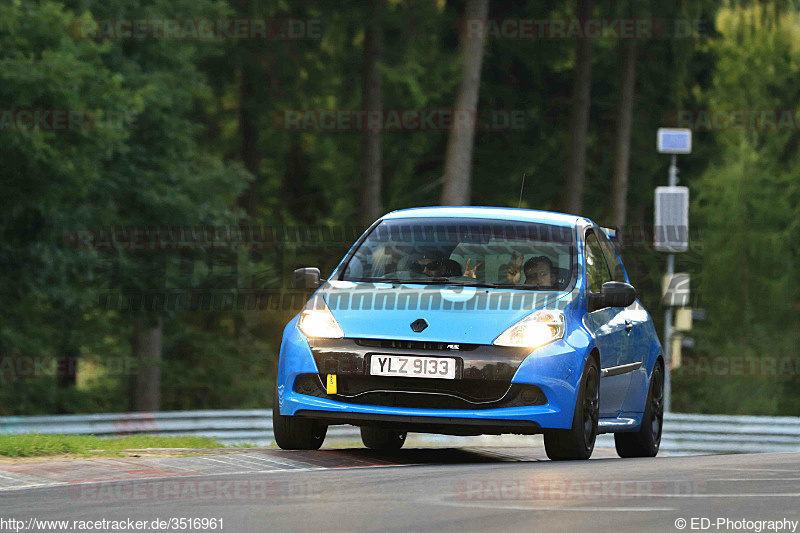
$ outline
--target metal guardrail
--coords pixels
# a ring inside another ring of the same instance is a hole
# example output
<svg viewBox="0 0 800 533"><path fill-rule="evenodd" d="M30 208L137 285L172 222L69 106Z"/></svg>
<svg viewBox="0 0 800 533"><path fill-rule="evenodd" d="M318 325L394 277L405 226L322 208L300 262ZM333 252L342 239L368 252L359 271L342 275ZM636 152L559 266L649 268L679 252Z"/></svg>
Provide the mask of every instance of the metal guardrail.
<svg viewBox="0 0 800 533"><path fill-rule="evenodd" d="M224 444L249 444L266 447L274 442L271 410L254 409L250 410L217 410L95 414L83 415L56 415L0 417L0 434L40 433L45 434L91 434L99 436L116 436L130 434L144 434L164 436L191 436L214 437ZM361 439L357 428L350 426L331 426L325 441L353 441Z"/></svg>
<svg viewBox="0 0 800 533"><path fill-rule="evenodd" d="M800 452L800 417L777 417L682 414L673 413L667 416L664 423L664 436L662 447L665 451L692 453L747 453L770 452Z"/></svg>
<svg viewBox="0 0 800 533"><path fill-rule="evenodd" d="M272 417L271 410L216 410L145 413L0 417L0 433L11 434L31 433L54 434L92 434L100 436L111 436L128 434L181 435L213 437L226 444L249 444L263 446L273 444ZM678 454L717 453L800 452L800 417L774 417L686 414L670 413L665 416L662 451ZM359 429L351 426L330 426L326 440L330 443L359 441ZM597 446L613 446L613 435L600 435ZM447 443L447 437L435 439L438 444Z"/></svg>

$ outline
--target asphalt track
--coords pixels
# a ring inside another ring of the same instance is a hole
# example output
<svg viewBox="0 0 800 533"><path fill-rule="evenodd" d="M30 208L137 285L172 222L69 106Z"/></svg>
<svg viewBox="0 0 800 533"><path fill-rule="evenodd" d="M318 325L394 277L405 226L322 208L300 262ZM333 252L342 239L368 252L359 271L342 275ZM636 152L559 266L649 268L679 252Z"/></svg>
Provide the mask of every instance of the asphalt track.
<svg viewBox="0 0 800 533"><path fill-rule="evenodd" d="M592 460L581 462L548 462L539 446L527 448L412 448L389 454L354 448L299 452L264 449L237 450L209 457L112 459L42 464L0 465L0 518L76 520L146 520L177 518L221 518L225 532L276 531L461 531L680 531L675 520L711 519L709 531L756 530L724 524L717 528L717 518L736 520L800 520L800 454L783 454L661 457L653 459L617 459L612 449L597 449ZM201 527L194 531L212 531Z"/></svg>

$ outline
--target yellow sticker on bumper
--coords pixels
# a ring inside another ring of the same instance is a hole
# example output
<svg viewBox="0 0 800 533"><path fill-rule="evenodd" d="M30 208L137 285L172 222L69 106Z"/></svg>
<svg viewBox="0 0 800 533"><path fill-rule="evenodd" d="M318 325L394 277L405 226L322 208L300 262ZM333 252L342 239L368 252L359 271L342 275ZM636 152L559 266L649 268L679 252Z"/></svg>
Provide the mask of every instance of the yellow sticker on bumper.
<svg viewBox="0 0 800 533"><path fill-rule="evenodd" d="M326 380L326 390L327 394L337 394L337 376L334 374L328 374Z"/></svg>

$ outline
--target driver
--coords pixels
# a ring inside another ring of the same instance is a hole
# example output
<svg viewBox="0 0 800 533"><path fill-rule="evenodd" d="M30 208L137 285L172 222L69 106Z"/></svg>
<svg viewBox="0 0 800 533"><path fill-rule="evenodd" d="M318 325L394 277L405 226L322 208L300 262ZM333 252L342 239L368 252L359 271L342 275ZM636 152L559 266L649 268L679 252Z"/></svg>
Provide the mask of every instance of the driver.
<svg viewBox="0 0 800 533"><path fill-rule="evenodd" d="M531 285L536 288L543 289L551 289L555 287L556 282L555 269L550 258L540 256L528 260L524 265L524 270L526 277L526 284Z"/></svg>
<svg viewBox="0 0 800 533"><path fill-rule="evenodd" d="M541 289L550 289L554 288L556 281L555 269L552 262L549 258L542 256L533 257L524 262L524 255L520 257L519 262L517 262L516 253L512 252L511 262L508 266L506 276L507 283L519 284L521 275L520 270L524 271L526 279L524 284Z"/></svg>
<svg viewBox="0 0 800 533"><path fill-rule="evenodd" d="M446 265L446 260L435 258L425 257L418 260L412 265L411 269L413 273L425 275L429 277L442 277L445 275Z"/></svg>
<svg viewBox="0 0 800 533"><path fill-rule="evenodd" d="M417 262L415 270L430 277L458 277L464 275L470 275L469 264L467 266L467 272L462 274L460 263L452 259L433 259L425 258ZM470 277L475 277L473 269Z"/></svg>

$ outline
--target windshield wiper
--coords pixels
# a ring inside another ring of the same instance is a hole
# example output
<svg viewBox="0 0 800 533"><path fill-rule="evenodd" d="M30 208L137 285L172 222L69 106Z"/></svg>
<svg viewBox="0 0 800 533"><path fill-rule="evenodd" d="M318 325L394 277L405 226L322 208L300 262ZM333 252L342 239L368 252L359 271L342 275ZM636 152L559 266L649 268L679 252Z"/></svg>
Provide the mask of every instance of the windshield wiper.
<svg viewBox="0 0 800 533"><path fill-rule="evenodd" d="M473 281L471 280L455 280L445 277L428 277L424 278L397 279L391 278L361 278L356 282L369 283L404 284L413 285L413 284L428 285L449 285L468 286L491 287L493 288L502 286L494 283Z"/></svg>
<svg viewBox="0 0 800 533"><path fill-rule="evenodd" d="M356 283L372 283L395 284L400 284L417 283L418 281L414 279L407 279L385 278L359 278L361 279L347 280L344 281L350 281ZM430 279L430 278L426 278L419 281L423 283Z"/></svg>
<svg viewBox="0 0 800 533"><path fill-rule="evenodd" d="M453 285L469 287L480 287L506 289L514 289L534 291L561 292L557 289L546 289L524 284L482 282L475 280L455 280L445 277L435 277L424 280L409 280L403 281L400 283L411 284L416 283L430 285Z"/></svg>
<svg viewBox="0 0 800 533"><path fill-rule="evenodd" d="M464 286L470 286L491 287L495 287L499 286L495 283L487 282L482 282L475 280L450 280L448 279L447 283L452 284Z"/></svg>
<svg viewBox="0 0 800 533"><path fill-rule="evenodd" d="M488 282L480 282L476 280L455 280L445 277L434 277L427 280L421 280L422 284L435 285L451 285L466 286L483 287L496 288L501 286L497 284ZM415 280L413 281L408 281L405 283L419 283Z"/></svg>
<svg viewBox="0 0 800 533"><path fill-rule="evenodd" d="M502 283L482 282L475 280L456 280L446 277L432 277L428 278L413 278L407 279L385 278L362 278L358 280L351 280L362 283L374 283L416 285L451 285L471 287L478 287L534 291L553 292L560 292L562 289L550 288L541 288L530 285L517 283Z"/></svg>

